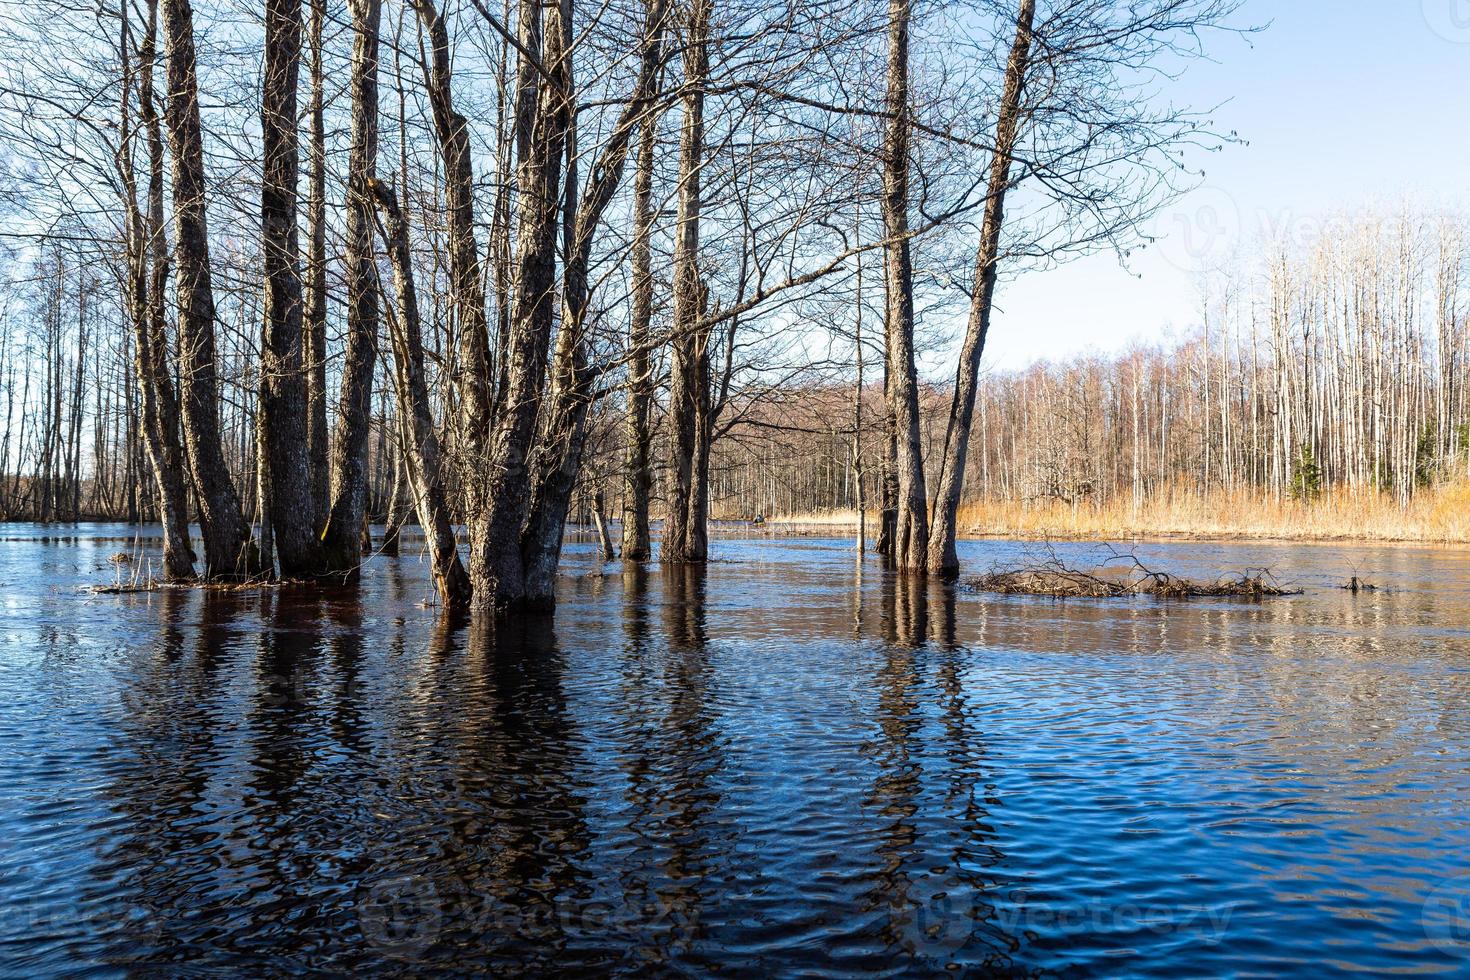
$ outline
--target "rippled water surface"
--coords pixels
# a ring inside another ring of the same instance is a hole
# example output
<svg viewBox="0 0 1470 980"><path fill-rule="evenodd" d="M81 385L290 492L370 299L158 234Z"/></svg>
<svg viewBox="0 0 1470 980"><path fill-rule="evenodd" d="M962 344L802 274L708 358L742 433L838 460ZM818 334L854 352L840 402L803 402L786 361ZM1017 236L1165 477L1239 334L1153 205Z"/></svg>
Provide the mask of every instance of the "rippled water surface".
<svg viewBox="0 0 1470 980"><path fill-rule="evenodd" d="M0 974L518 971L537 966L592 972L1107 974L1470 972L1470 551L1399 547L1161 544L1139 549L1148 562L1194 576L1265 565L1306 594L1263 602L1064 601L992 597L897 582L838 540L717 539L707 572L603 567L572 543L556 617L491 628L442 623L418 557L372 559L360 590L87 594L135 531L118 525L0 527ZM967 568L1017 560L1025 544L964 542ZM1354 595L1334 587L1356 571L1386 589ZM1062 556L1084 562L1094 546L1065 545Z"/></svg>

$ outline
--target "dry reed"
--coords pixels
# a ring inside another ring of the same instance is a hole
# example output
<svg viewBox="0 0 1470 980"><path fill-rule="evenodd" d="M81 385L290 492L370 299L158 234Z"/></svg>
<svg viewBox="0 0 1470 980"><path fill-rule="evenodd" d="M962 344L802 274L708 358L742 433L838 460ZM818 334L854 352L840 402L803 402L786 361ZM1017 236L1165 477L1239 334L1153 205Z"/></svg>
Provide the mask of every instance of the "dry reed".
<svg viewBox="0 0 1470 980"><path fill-rule="evenodd" d="M1470 542L1470 484L1459 482L1420 491L1405 508L1390 495L1341 489L1326 492L1315 501L1277 500L1256 491L1205 494L1181 489L1154 497L1135 509L1130 500L1117 500L1101 506L1085 503L1074 506L1062 502L976 501L961 507L960 526L963 534L1051 539L1115 539L1159 537L1250 539Z"/></svg>

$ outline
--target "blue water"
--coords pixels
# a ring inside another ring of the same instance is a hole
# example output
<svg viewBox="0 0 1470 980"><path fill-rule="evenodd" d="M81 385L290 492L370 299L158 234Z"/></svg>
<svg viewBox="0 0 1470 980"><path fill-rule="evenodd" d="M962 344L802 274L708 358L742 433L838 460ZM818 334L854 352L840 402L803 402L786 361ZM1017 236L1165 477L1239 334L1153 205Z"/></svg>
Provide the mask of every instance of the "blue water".
<svg viewBox="0 0 1470 980"><path fill-rule="evenodd" d="M13 976L199 973L679 972L831 976L968 974L1470 973L1470 550L1183 542L1139 547L1149 564L1196 577L1263 566L1303 595L1259 601L1047 600L900 582L838 540L717 537L707 572L601 565L584 542L571 542L556 616L493 626L444 622L417 554L370 560L360 589L92 594L137 531L124 525L8 526L0 533L0 972ZM979 540L960 547L968 571L1026 560L1034 545ZM1355 572L1384 588L1355 595L1336 587ZM1068 562L1096 561L1095 545L1057 545Z"/></svg>

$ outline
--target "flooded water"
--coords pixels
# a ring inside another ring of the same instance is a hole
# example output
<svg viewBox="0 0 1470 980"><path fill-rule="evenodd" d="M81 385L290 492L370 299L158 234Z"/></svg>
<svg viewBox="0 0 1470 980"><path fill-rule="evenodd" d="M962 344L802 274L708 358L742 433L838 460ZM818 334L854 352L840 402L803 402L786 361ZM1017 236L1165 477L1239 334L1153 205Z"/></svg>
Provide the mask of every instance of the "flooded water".
<svg viewBox="0 0 1470 980"><path fill-rule="evenodd" d="M839 540L717 539L708 571L604 567L573 542L556 617L491 628L442 623L418 557L372 559L360 590L87 594L134 532L125 526L0 527L0 973L96 975L193 971L435 974L469 970L843 975L1470 972L1470 551L1403 547L1165 544L1139 548L1152 564L1199 576L1263 565L1306 594L1262 602L1005 599L897 582ZM987 540L961 545L969 569L1016 560L1028 546ZM1356 572L1384 589L1355 595L1335 587ZM1081 544L1058 547L1072 561L1097 552Z"/></svg>

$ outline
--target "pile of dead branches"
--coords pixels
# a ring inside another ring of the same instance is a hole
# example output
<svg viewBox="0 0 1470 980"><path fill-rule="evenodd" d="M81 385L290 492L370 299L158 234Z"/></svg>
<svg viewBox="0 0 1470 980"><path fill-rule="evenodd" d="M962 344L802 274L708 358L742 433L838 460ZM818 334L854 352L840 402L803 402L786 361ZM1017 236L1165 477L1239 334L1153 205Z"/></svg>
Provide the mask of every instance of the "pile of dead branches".
<svg viewBox="0 0 1470 980"><path fill-rule="evenodd" d="M968 582L974 591L1005 595L1026 595L1059 598L1121 598L1141 596L1169 599L1208 597L1238 597L1253 599L1300 594L1300 590L1290 590L1277 585L1268 569L1251 569L1210 582L1199 582L1148 568L1132 553L1113 553L1095 570L1087 571L1065 565L1054 553L1035 564L1013 569L995 569Z"/></svg>

